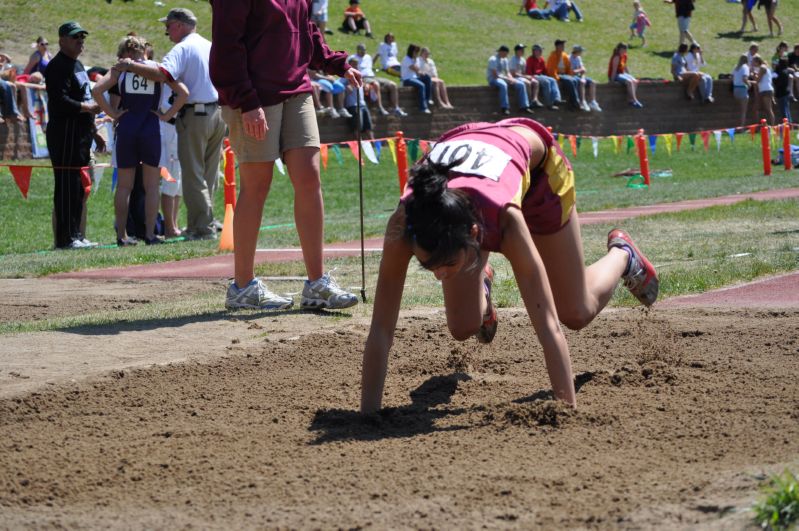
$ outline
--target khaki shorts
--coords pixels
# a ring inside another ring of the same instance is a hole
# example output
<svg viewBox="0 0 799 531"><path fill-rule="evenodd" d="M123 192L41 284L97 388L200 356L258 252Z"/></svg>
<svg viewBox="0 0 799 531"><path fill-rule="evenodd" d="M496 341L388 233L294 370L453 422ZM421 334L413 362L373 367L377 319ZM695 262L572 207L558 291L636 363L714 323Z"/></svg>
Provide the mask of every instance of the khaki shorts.
<svg viewBox="0 0 799 531"><path fill-rule="evenodd" d="M222 116L229 128L229 135L232 147L239 162L271 162L277 160L285 151L302 147L320 147L320 139L315 110L310 93L294 96L278 104L264 108L268 129L265 139L260 141L244 134L240 109L233 109L227 106L222 106Z"/></svg>

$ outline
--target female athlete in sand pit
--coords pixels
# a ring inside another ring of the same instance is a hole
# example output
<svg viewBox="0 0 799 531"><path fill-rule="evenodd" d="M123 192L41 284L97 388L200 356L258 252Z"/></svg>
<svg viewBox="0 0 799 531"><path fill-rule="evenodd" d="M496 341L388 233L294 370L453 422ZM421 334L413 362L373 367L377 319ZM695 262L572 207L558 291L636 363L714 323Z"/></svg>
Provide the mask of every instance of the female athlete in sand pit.
<svg viewBox="0 0 799 531"><path fill-rule="evenodd" d="M442 282L448 328L457 341L474 336L484 344L493 340L497 325L497 313L491 302L492 269L488 262L489 251L500 252L509 260L532 324L543 348L546 365L555 396L575 407L576 402L569 350L557 320L576 330L588 325L610 299L620 278L635 296L647 307L655 302L658 292L657 272L625 232L615 229L608 234L608 254L586 269L575 202L574 177L570 164L549 132L534 120L520 118L491 123L469 123L445 133L426 157L412 168L410 181L398 207L388 222L375 297L374 311L363 359L361 411L367 414L381 407L388 355L393 339L408 265L413 255Z"/></svg>

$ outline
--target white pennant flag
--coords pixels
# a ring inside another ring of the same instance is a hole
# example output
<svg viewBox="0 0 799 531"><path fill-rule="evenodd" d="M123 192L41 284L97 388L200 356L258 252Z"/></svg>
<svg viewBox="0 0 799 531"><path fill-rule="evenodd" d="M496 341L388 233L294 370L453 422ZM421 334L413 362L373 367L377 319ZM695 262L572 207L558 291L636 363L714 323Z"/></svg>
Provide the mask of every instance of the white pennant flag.
<svg viewBox="0 0 799 531"><path fill-rule="evenodd" d="M105 166L96 166L92 168L94 185L99 186L104 174Z"/></svg>
<svg viewBox="0 0 799 531"><path fill-rule="evenodd" d="M593 153L594 157L597 158L598 156L598 141L597 137L591 137Z"/></svg>
<svg viewBox="0 0 799 531"><path fill-rule="evenodd" d="M371 142L362 140L361 143L362 152L368 160L374 164L379 164L373 146Z"/></svg>
<svg viewBox="0 0 799 531"><path fill-rule="evenodd" d="M279 172L283 175L285 175L285 169L281 159L279 158L275 160L275 164Z"/></svg>
<svg viewBox="0 0 799 531"><path fill-rule="evenodd" d="M720 151L721 146L721 142L722 132L723 131L718 130L714 131L714 136L717 148L717 151Z"/></svg>

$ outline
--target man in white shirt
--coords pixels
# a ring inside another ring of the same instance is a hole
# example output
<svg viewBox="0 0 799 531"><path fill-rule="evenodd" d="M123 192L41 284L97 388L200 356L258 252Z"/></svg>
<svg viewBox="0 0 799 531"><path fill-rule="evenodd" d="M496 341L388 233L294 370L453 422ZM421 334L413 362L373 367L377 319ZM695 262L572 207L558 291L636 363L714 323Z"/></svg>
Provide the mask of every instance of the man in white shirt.
<svg viewBox="0 0 799 531"><path fill-rule="evenodd" d="M509 49L506 45L500 46L495 54L489 58L486 74L487 81L490 86L498 88L501 108L501 113L505 115L510 115L508 95L508 86L511 85L515 88L520 111L532 114L529 104L526 85L520 79L516 79L510 72L508 59Z"/></svg>
<svg viewBox="0 0 799 531"><path fill-rule="evenodd" d="M357 45L357 52L353 57L357 59L358 70L362 73L364 88L368 90L378 105L378 109L381 115L393 114L398 117L403 117L408 115L399 107L397 85L392 81L376 77L373 65L373 59L366 51L365 44L361 43ZM383 108L381 90L384 86L387 90L391 101L392 110L390 112Z"/></svg>
<svg viewBox="0 0 799 531"><path fill-rule="evenodd" d="M209 61L211 42L196 33L196 17L189 9L175 8L159 21L166 25L166 34L175 45L157 67L123 61L114 67L124 71L130 71L146 78L161 82L175 80L183 82L189 88L189 101L182 109L177 119L178 151L182 174L183 195L187 210L187 228L185 235L190 239L215 239L217 226L213 214L213 199L217 188L219 163L225 131L225 124L221 117L217 92L210 80Z"/></svg>

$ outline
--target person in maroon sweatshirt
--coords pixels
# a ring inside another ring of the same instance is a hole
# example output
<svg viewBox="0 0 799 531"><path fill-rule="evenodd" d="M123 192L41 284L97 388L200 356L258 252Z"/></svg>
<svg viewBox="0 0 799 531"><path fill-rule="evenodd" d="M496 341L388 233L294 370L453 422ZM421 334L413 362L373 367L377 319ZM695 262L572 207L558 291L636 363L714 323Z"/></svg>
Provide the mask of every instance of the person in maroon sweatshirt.
<svg viewBox="0 0 799 531"><path fill-rule="evenodd" d="M319 165L320 140L307 67L346 77L356 87L362 86L361 73L347 64L347 53L331 51L325 43L322 33L310 20L309 0L284 0L280 2L263 2L235 0L212 0L212 44L210 56L210 77L219 94L223 118L229 127L231 144L240 164L241 187L235 211L234 238L235 278L227 290L226 308L284 309L293 306L293 299L272 293L254 274L254 258L264 205L272 180L275 162L279 157L285 162L295 193L294 209L296 224L308 277L302 293L301 306L305 308L346 308L357 304L357 296L342 289L323 267L323 230L324 214Z"/></svg>

